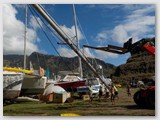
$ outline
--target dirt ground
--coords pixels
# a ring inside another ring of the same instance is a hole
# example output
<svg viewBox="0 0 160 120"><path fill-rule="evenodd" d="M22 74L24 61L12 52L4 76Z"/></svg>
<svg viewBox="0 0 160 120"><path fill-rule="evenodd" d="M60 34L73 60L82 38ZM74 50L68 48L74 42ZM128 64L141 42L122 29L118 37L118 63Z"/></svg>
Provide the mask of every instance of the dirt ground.
<svg viewBox="0 0 160 120"><path fill-rule="evenodd" d="M132 96L130 97L128 97L126 92L126 88L119 88L119 99L117 99L115 100L115 104L112 105L110 99L107 99L103 97L102 97L100 102L98 98L94 98L92 103L88 101L84 101L81 99L75 98L73 102L74 103L66 103L62 104L52 103L48 104L41 102L24 102L12 104L4 106L3 107L3 112L4 116L61 116L61 114L67 113L77 114L81 116L155 116L156 114L155 109L152 109L140 108L134 103L133 98ZM134 88L131 89L132 95L133 95L135 93L136 89Z"/></svg>

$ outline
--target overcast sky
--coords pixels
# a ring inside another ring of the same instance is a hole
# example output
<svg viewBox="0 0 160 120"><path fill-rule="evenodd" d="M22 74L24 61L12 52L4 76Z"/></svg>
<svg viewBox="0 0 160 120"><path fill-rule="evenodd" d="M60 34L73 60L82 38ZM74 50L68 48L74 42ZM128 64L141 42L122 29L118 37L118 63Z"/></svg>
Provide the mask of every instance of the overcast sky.
<svg viewBox="0 0 160 120"><path fill-rule="evenodd" d="M81 51L85 43L92 46L106 46L109 44L119 46L123 46L123 43L127 41L131 36L133 39L133 43L143 38L148 38L155 37L155 5L149 4L114 4L77 4L75 5L78 24L78 36L80 41L80 45ZM4 4L3 7L3 54L19 54L23 55L24 49L24 44L25 22L25 5L16 5ZM48 54L56 55L60 54L61 56L70 57L77 56L68 46L62 45L58 45L56 39L41 20L41 16L36 16L39 23L37 23L35 18L28 8L28 13L27 42L27 54L29 55L34 51L43 53ZM74 38L75 34L75 29L74 25L72 5L70 4L60 4L52 5L47 4L42 5L55 20L68 36L76 43ZM89 49L84 49L86 55L90 57L98 58L104 61L116 65L124 64L130 55L130 54L121 55ZM40 24L43 28L48 34L56 50L51 45L43 33L39 24ZM56 49L58 52L57 54Z"/></svg>

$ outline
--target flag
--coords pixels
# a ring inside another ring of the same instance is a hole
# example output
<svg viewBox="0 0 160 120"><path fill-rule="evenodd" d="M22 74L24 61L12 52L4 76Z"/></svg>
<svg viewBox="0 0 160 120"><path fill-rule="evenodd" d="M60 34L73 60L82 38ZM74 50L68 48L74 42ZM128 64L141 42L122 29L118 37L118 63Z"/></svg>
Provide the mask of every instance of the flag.
<svg viewBox="0 0 160 120"><path fill-rule="evenodd" d="M40 67L39 66L40 76L44 76L45 74L44 73L44 69Z"/></svg>
<svg viewBox="0 0 160 120"><path fill-rule="evenodd" d="M30 70L33 71L34 71L33 66L30 60Z"/></svg>

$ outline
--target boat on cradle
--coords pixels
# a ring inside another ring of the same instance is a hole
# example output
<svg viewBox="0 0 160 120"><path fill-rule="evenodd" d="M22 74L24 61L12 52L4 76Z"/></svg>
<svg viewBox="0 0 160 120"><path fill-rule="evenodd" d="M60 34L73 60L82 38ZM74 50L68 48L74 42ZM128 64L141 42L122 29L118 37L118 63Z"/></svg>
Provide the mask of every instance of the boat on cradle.
<svg viewBox="0 0 160 120"><path fill-rule="evenodd" d="M56 81L57 82L53 84L56 86L59 86L63 88L67 91L72 92L77 90L77 87L84 86L86 81L86 80L83 79L78 76L77 76L73 74L67 74L64 78Z"/></svg>
<svg viewBox="0 0 160 120"><path fill-rule="evenodd" d="M21 91L20 94L20 96L35 95L42 94L46 86L47 77L43 76L35 75L32 74L32 75L25 74L24 77L24 78Z"/></svg>
<svg viewBox="0 0 160 120"><path fill-rule="evenodd" d="M19 96L21 89L24 75L25 74L21 72L9 71L3 70L3 100L10 100L15 99Z"/></svg>
<svg viewBox="0 0 160 120"><path fill-rule="evenodd" d="M24 79L22 84L22 88L20 94L20 96L22 96L35 95L43 93L44 90L46 86L46 79L48 78L43 75L35 74L37 75L35 75L32 64L31 63L30 61L30 68L32 71L32 73L30 74L26 73L25 75L24 73ZM24 47L24 69L26 69L26 49L27 33L27 20L28 14L27 16L28 10L27 11L28 7L26 4L25 10L26 8L25 25L25 35L24 44L25 42ZM40 67L40 68L39 72L41 73L43 72L44 74L44 69Z"/></svg>

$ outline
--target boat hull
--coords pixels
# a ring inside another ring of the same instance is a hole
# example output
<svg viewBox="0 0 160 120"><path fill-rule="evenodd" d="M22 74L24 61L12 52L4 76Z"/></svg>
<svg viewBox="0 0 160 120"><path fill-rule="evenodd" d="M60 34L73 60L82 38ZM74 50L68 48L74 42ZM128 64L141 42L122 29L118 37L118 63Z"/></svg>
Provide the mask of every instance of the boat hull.
<svg viewBox="0 0 160 120"><path fill-rule="evenodd" d="M70 81L72 82L66 81L61 81L57 83L56 83L53 85L59 86L63 88L67 91L71 91L70 92L78 90L77 89L77 87L84 86L85 86L85 84L86 80L83 80L79 81Z"/></svg>
<svg viewBox="0 0 160 120"><path fill-rule="evenodd" d="M3 91L4 96L3 94L3 99L6 100L16 99L18 96L19 98L20 90L7 90Z"/></svg>
<svg viewBox="0 0 160 120"><path fill-rule="evenodd" d="M25 75L24 78L21 91L20 94L20 96L33 95L42 94L46 86L46 82L47 78L45 77L38 76L32 75Z"/></svg>
<svg viewBox="0 0 160 120"><path fill-rule="evenodd" d="M20 92L21 90L23 79L23 73L20 73L8 71L3 71L3 99L6 100L14 99L18 97L19 97Z"/></svg>

